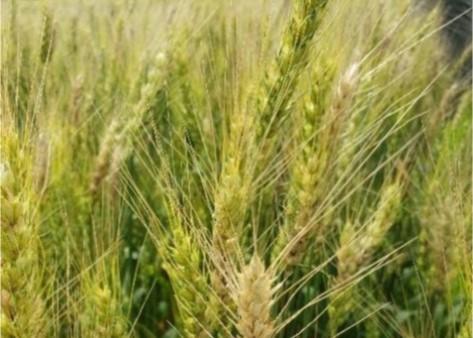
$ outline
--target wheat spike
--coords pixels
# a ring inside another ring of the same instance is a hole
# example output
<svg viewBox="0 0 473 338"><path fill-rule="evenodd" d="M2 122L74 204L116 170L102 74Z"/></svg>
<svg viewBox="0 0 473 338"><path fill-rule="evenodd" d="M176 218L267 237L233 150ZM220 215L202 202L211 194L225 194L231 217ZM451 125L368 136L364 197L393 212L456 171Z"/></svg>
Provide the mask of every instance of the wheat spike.
<svg viewBox="0 0 473 338"><path fill-rule="evenodd" d="M244 267L238 276L238 282L235 297L235 302L237 306L238 317L237 328L241 338L269 338L274 336L275 332L275 324L271 315L271 308L273 301L273 296L276 290L273 286L273 277L270 271L266 269L260 258L255 254L249 264Z"/></svg>

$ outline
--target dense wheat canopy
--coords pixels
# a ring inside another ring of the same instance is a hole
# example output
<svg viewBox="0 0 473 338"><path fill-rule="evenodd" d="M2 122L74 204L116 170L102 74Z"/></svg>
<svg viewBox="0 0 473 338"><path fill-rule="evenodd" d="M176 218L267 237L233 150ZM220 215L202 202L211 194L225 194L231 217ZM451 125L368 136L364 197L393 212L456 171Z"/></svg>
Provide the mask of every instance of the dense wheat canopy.
<svg viewBox="0 0 473 338"><path fill-rule="evenodd" d="M6 0L1 2L1 145L0 149L1 219L1 337L14 338L84 337L89 338L155 337L324 338L471 338L472 186L471 2L460 0L251 0L229 1L207 0Z"/></svg>

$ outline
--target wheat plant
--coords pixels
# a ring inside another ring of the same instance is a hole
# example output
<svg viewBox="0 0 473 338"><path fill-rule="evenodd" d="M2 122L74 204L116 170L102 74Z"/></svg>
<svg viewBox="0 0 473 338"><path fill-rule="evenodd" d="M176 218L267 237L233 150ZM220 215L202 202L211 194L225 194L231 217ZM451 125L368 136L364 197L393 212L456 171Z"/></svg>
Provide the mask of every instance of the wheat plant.
<svg viewBox="0 0 473 338"><path fill-rule="evenodd" d="M62 337L174 337L307 338L312 337L463 338L472 337L472 181L471 4L464 0L293 0L220 1L216 0L50 0L32 1L6 0L1 2L1 142L0 146L1 222L1 326L1 337L21 338Z"/></svg>

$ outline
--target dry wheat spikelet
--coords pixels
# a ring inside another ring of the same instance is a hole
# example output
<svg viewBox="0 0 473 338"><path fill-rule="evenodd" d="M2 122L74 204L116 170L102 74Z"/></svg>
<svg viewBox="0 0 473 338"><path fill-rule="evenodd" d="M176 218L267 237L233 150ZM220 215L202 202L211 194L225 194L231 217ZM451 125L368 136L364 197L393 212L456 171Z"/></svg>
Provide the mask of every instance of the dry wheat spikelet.
<svg viewBox="0 0 473 338"><path fill-rule="evenodd" d="M46 134L43 133L38 136L37 144L35 152L35 161L33 170L33 174L37 191L41 193L47 188L49 176L51 151L51 143Z"/></svg>
<svg viewBox="0 0 473 338"><path fill-rule="evenodd" d="M116 118L113 119L106 131L100 147L90 185L91 194L95 196L101 184L105 178L110 177L109 181L116 182L117 180L116 176L122 163L126 158L131 149L132 140L152 102L156 93L165 83L166 78L164 70L168 61L165 53L158 53L155 58L151 67L147 74L146 80L140 90L140 98L133 108L131 118L126 121L120 121Z"/></svg>
<svg viewBox="0 0 473 338"><path fill-rule="evenodd" d="M76 77L72 86L72 93L70 101L70 107L72 122L74 126L79 126L81 122L81 115L80 117L81 109L81 105L84 100L84 75L80 75Z"/></svg>
<svg viewBox="0 0 473 338"><path fill-rule="evenodd" d="M117 119L113 119L109 125L104 135L96 161L90 184L90 191L93 196L95 196L102 182L109 173L111 161L112 156L120 135L119 136L120 123Z"/></svg>
<svg viewBox="0 0 473 338"><path fill-rule="evenodd" d="M255 254L248 265L244 266L238 275L233 297L237 306L238 320L236 326L240 337L245 338L269 338L275 336L275 323L271 314L271 309L273 302L273 297L278 288L277 286L273 286L274 281L274 277L270 269L266 269L263 262L257 254Z"/></svg>

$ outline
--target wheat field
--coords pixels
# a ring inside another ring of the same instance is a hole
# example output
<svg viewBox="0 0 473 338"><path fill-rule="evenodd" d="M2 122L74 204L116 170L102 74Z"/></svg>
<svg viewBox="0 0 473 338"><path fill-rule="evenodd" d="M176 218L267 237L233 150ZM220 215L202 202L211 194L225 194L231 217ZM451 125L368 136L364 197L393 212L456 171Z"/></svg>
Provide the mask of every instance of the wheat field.
<svg viewBox="0 0 473 338"><path fill-rule="evenodd" d="M1 337L11 338L83 337L88 338L148 337L331 338L472 338L472 128L471 45L453 45L449 30L458 20L471 19L471 7L446 20L442 4L426 0L251 0L229 1L207 0L6 0L1 2L1 283Z"/></svg>

